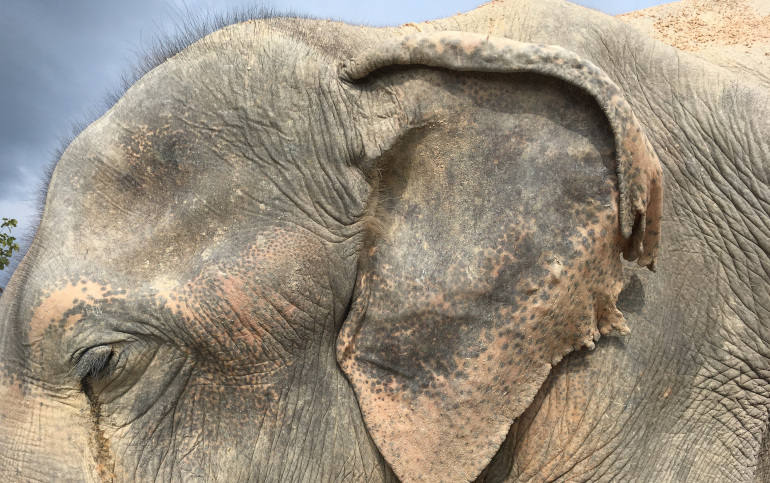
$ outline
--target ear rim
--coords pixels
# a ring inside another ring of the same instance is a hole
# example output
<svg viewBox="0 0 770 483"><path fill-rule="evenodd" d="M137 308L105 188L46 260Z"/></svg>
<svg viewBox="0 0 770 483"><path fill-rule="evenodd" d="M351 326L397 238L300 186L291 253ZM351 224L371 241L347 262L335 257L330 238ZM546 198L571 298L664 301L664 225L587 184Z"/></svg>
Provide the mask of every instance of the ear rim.
<svg viewBox="0 0 770 483"><path fill-rule="evenodd" d="M605 114L613 130L616 149L616 172L619 195L619 227L628 244L624 250L624 258L656 271L658 257L662 206L662 169L658 158L619 87L598 66L570 51L559 46L524 43L505 38L459 31L438 32L421 33L390 39L369 48L339 65L339 77L343 82L354 83L367 77L378 69L394 65L439 67L451 70L502 73L528 72L541 74L557 78L581 88L594 98Z"/></svg>

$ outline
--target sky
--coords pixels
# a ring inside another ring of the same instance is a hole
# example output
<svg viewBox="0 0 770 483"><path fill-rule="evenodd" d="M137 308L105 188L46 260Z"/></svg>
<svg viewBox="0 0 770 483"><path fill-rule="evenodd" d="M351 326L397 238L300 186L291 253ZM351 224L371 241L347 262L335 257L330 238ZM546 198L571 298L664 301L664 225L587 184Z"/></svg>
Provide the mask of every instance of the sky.
<svg viewBox="0 0 770 483"><path fill-rule="evenodd" d="M11 233L23 241L34 233L35 205L46 167L51 164L62 139L68 137L74 125L89 118L89 114L100 107L109 93L118 90L122 74L141 51L144 44L160 32L173 33L182 12L220 12L250 3L245 0L135 0L129 2L112 2L101 0L46 1L42 0L0 0L0 153L0 217L17 218L20 226ZM393 0L383 1L341 0L276 0L262 4L278 10L309 14L317 17L371 25L394 25L440 18L471 10L485 2L481 0ZM573 2L614 15L664 3L660 0L578 0ZM0 287L5 286L13 266L0 273Z"/></svg>

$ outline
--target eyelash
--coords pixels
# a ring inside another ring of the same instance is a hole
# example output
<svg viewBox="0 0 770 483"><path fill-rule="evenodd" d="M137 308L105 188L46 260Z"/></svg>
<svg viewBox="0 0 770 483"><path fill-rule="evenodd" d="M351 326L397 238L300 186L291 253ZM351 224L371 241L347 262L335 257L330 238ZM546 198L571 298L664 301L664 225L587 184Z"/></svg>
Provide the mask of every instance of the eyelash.
<svg viewBox="0 0 770 483"><path fill-rule="evenodd" d="M85 351L75 366L75 374L84 382L96 381L110 374L111 365L115 358L115 350L109 346L98 346Z"/></svg>

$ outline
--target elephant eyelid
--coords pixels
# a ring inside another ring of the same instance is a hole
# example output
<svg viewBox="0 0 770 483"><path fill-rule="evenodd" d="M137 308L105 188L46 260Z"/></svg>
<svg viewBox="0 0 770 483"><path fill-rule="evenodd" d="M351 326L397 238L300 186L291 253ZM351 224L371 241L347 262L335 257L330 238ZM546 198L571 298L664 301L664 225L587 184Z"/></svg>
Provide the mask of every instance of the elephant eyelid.
<svg viewBox="0 0 770 483"><path fill-rule="evenodd" d="M114 349L110 346L98 346L85 350L79 359L75 367L75 374L82 380L97 380L109 374L105 370L110 364L115 353Z"/></svg>

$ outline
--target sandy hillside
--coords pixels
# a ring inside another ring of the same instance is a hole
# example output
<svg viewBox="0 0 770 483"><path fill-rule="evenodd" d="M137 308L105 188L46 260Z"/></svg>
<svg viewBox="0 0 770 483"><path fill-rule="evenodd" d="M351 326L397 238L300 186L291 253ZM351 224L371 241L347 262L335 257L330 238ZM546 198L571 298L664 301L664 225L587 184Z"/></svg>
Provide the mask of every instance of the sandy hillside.
<svg viewBox="0 0 770 483"><path fill-rule="evenodd" d="M666 4L622 15L618 17L655 38L680 49L692 52L715 63L731 69L740 75L747 75L770 88L770 0L683 0L678 2Z"/></svg>

